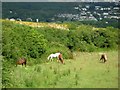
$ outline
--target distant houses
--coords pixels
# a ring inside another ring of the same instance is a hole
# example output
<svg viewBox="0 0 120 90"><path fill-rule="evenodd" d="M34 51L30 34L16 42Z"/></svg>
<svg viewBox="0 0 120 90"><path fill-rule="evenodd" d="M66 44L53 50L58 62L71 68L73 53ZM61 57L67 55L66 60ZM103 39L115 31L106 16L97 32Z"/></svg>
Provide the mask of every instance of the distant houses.
<svg viewBox="0 0 120 90"><path fill-rule="evenodd" d="M33 21L32 18L27 18L26 21Z"/></svg>
<svg viewBox="0 0 120 90"><path fill-rule="evenodd" d="M53 15L54 16L48 19L52 22L53 20L53 22L56 21L56 23L58 18L58 22L60 20L66 20L70 21L71 19L71 21L75 20L79 21L90 20L94 21L93 20L95 21L102 20L105 18L106 20L107 18L110 19L118 19L120 18L118 10L120 9L118 6L108 6L96 5L93 7L89 5L90 4L85 4L87 5L79 5L72 7L77 13L71 13L65 12L67 13L60 13ZM40 18L38 17L34 18L34 19L31 17L27 17L26 19L25 17L23 21L31 21L29 22L35 21L33 22L38 22L41 20L37 18ZM14 21L22 21L22 19L20 18L15 18L17 19L13 18L9 18L9 20L7 17L7 20ZM16 14L14 13L18 14L12 10L9 10L10 15L11 14ZM92 7L92 9L90 8Z"/></svg>
<svg viewBox="0 0 120 90"><path fill-rule="evenodd" d="M9 18L11 19L7 18L6 19L6 20L15 21L23 21L19 18L15 19L13 18Z"/></svg>
<svg viewBox="0 0 120 90"><path fill-rule="evenodd" d="M23 21L19 18L15 19L18 21Z"/></svg>
<svg viewBox="0 0 120 90"><path fill-rule="evenodd" d="M93 20L97 21L97 19L90 13L88 16L86 12L82 12L81 14L61 14L57 15L57 17L66 18L73 20L83 21L84 20Z"/></svg>
<svg viewBox="0 0 120 90"><path fill-rule="evenodd" d="M12 18L8 20L12 21L16 21L15 20L14 18Z"/></svg>
<svg viewBox="0 0 120 90"><path fill-rule="evenodd" d="M36 19L36 22L39 22L39 19Z"/></svg>
<svg viewBox="0 0 120 90"><path fill-rule="evenodd" d="M105 18L107 18L111 19L111 18L115 19L119 19L120 17L119 18L119 13L117 12L120 8L117 6L107 6L109 7L105 6L107 7L103 6L99 6L99 5L94 6L93 11L89 10L91 6L89 5L85 5L81 6L83 5L77 5L79 6L75 6L74 9L77 10L78 10L78 14L68 13L58 13L60 14L54 16L57 16L59 18L67 18L69 20L76 20L80 21L89 20L95 20L96 21L101 20Z"/></svg>

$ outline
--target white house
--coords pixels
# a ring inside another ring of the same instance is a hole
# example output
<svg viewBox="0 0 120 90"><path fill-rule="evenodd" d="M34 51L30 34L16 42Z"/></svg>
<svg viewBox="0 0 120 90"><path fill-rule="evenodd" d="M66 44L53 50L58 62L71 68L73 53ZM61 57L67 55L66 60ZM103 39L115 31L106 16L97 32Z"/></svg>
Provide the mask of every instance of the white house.
<svg viewBox="0 0 120 90"><path fill-rule="evenodd" d="M16 21L15 20L14 18L12 18L8 20L12 21Z"/></svg>

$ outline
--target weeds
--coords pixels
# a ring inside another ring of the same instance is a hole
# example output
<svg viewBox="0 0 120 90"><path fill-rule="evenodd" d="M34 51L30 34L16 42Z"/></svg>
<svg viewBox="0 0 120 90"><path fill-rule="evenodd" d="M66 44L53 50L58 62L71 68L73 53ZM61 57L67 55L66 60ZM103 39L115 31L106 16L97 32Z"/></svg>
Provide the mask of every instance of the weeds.
<svg viewBox="0 0 120 90"><path fill-rule="evenodd" d="M34 71L41 72L42 69L41 66L36 66L38 67L35 67Z"/></svg>
<svg viewBox="0 0 120 90"><path fill-rule="evenodd" d="M68 64L64 65L64 66L58 63L49 63L53 65L51 65L44 63L39 65L34 65L24 68L26 67L18 67L13 69L12 71L12 75L10 75L11 71L7 76L7 72L3 72L4 75L6 75L2 77L5 78L2 80L9 80L9 83L5 82L4 81L4 85L6 84L7 87L18 88L39 88L37 87L44 88L54 88L58 87L65 88L73 88L71 87L79 88L77 87L84 88L104 88L108 87L110 88L114 88L118 87L118 80L115 78L118 78L118 67L116 67L117 61L117 52L108 52L108 56L112 55L116 57L110 57L110 59L107 63L103 64L104 63L100 63L95 59L99 58L96 53L97 52L93 52L95 53L94 57L93 55L89 55L89 53L80 53L81 55L77 57L76 56L76 61L71 61L71 63L68 63L70 62L66 60L66 63ZM88 62L84 59L89 58ZM7 77L9 74L9 78ZM109 65L109 69L108 67ZM84 67L84 71L83 69ZM115 61L116 60L116 63Z"/></svg>

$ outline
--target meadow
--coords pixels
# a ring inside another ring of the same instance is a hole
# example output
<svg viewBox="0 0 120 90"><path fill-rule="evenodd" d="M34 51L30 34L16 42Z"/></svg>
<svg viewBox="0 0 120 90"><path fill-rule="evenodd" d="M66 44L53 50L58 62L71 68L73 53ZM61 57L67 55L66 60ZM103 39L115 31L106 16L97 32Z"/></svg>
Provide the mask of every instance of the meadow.
<svg viewBox="0 0 120 90"><path fill-rule="evenodd" d="M65 61L65 65L64 65L59 62L58 63L55 59L53 62L47 62L40 64L39 63L35 65L30 65L28 61L28 65L25 67L20 65L17 67L16 68L13 64L13 68L10 74L10 79L11 85L8 87L13 88L118 88L118 52L116 51L105 51L108 57L108 61L106 63L102 63L99 59L100 57L99 52L90 52L92 53L84 52L75 52L73 53L74 57L74 59L64 59Z"/></svg>
<svg viewBox="0 0 120 90"><path fill-rule="evenodd" d="M60 24L54 23L38 23L32 22L16 21L2 20L2 57L2 88L117 88L118 86L118 38L119 40L118 32L118 28L109 27L103 28L99 28L88 25L81 24L76 22L65 22ZM57 52L61 52L65 62L65 65L60 63L55 60L53 62L47 61L48 54L55 53ZM15 65L17 60L22 57L23 57L27 59L27 67L19 65L16 67ZM108 56L108 60L105 64L99 61L100 57L99 53L101 52L105 52Z"/></svg>

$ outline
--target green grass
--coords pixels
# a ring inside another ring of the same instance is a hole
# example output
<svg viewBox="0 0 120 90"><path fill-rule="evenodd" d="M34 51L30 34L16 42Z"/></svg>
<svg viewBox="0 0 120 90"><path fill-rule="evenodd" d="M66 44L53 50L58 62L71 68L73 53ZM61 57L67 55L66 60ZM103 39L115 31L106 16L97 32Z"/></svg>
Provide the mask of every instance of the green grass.
<svg viewBox="0 0 120 90"><path fill-rule="evenodd" d="M74 55L74 59L69 59L65 60L65 65L62 64L55 61L55 60L52 62L48 62L31 66L23 67L21 66L15 67L11 74L10 79L11 77L11 86L9 87L16 88L118 88L118 52L116 51L106 51L108 57L108 61L106 63L102 63L99 61L100 55L99 57L99 52L93 52L89 53L85 52L75 52Z"/></svg>

